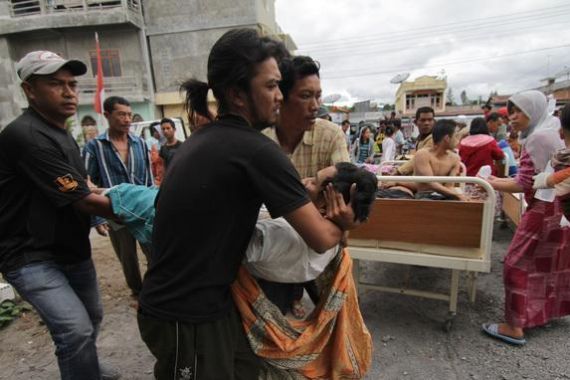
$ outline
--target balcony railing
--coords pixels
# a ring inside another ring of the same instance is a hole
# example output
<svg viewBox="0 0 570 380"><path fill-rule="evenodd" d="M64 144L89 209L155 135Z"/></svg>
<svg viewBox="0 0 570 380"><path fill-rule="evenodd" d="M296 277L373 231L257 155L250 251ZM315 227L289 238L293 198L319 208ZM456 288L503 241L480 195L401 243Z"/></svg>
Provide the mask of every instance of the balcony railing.
<svg viewBox="0 0 570 380"><path fill-rule="evenodd" d="M10 0L10 13L12 17L19 17L35 15L45 15L59 13L71 13L86 12L109 9L116 8L123 8L139 15L141 12L141 0Z"/></svg>
<svg viewBox="0 0 570 380"><path fill-rule="evenodd" d="M132 76L125 76L121 77L105 77L104 82L105 96L121 96L131 100L139 101L148 96L148 84L146 79L142 77ZM96 89L96 78L77 77L81 104L92 102Z"/></svg>

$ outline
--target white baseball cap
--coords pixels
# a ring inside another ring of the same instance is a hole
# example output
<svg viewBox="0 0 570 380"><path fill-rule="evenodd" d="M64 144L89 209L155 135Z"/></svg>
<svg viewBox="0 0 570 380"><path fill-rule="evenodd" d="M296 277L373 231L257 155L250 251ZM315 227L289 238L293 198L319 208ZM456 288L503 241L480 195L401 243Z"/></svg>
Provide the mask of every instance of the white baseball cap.
<svg viewBox="0 0 570 380"><path fill-rule="evenodd" d="M23 82L32 75L47 75L52 74L64 67L70 70L72 74L76 76L85 74L87 72L87 68L85 64L78 60L66 60L54 53L49 51L34 51L27 54L16 64L16 68L18 75Z"/></svg>

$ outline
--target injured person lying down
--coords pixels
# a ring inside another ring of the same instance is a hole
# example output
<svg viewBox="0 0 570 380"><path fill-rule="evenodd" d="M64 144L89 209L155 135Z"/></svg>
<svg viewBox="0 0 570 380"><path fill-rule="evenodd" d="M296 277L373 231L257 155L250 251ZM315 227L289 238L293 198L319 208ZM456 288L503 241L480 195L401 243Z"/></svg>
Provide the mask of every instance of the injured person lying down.
<svg viewBox="0 0 570 380"><path fill-rule="evenodd" d="M296 283L314 280L342 248L340 244L322 253L318 253L310 248L288 222L283 218L271 219L264 217L262 212L249 243L244 260L246 267L254 276L265 280L286 283ZM375 197L377 186L376 177L371 173L350 163L339 163L334 166L330 166L319 171L315 177L306 178L302 180L311 199L324 216L326 213L326 188L330 184L337 193L341 194L345 203L352 207L356 220L360 222L366 221ZM155 212L154 204L159 189L155 187L150 188L131 184L121 184L109 189L99 189L100 192L109 197L115 214L142 245L150 245Z"/></svg>
<svg viewBox="0 0 570 380"><path fill-rule="evenodd" d="M345 378L358 379L364 377L371 363L372 340L360 313L351 269L352 263L347 250L341 244L321 254L310 249L297 232L282 217L273 220L261 217L257 223L245 255L244 263L232 288L233 298L241 316L248 340L256 355L263 359L265 378L328 378ZM315 177L302 179L311 199L322 213L326 216L326 208L339 202L330 202L331 186L352 209L356 220L362 222L366 221L374 201L377 188L377 180L375 175L350 163L339 163L319 171ZM122 184L103 192L110 198L115 214L142 244L150 244L154 215L154 201L159 189L129 184ZM263 293L256 280L263 279L279 282L305 282L314 279L323 272L320 302L306 320L288 320L282 313Z"/></svg>

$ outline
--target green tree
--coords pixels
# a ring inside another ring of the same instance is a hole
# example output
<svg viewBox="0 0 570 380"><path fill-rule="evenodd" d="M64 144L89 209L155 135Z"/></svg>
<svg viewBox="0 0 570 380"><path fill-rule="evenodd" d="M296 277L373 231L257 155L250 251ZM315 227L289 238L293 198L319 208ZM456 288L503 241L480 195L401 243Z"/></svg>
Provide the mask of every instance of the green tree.
<svg viewBox="0 0 570 380"><path fill-rule="evenodd" d="M468 105L470 102L468 97L466 93L466 90L463 90L460 95L461 103L463 105Z"/></svg>
<svg viewBox="0 0 570 380"><path fill-rule="evenodd" d="M456 105L456 104L452 88L450 87L447 92L447 100L446 104L449 105Z"/></svg>

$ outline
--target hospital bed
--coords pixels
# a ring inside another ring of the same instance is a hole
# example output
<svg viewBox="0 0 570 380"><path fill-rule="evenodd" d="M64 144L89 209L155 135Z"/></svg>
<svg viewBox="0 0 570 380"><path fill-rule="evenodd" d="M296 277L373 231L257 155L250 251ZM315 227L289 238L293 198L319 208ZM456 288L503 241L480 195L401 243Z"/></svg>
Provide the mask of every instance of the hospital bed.
<svg viewBox="0 0 570 380"><path fill-rule="evenodd" d="M449 302L449 314L444 324L445 331L450 331L456 313L459 287L460 272L467 272L469 300L475 302L477 272L490 272L495 199L495 193L489 184L480 178L470 177L380 176L378 180L390 182L411 182L415 183L428 182L471 184L479 185L487 194L486 200L468 202L456 201L441 201L406 199L376 199L368 221L349 233L348 243L350 254L354 261L353 276L358 290L375 290L447 301ZM405 285L398 287L390 287L364 282L360 276L360 261L371 261L449 269L451 273L450 289L448 295L424 290L410 289Z"/></svg>

